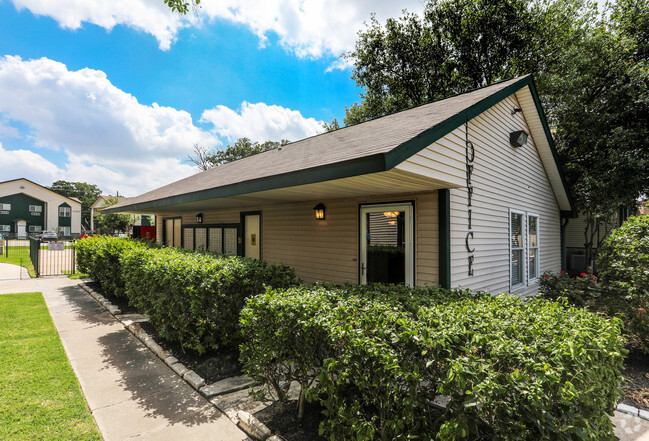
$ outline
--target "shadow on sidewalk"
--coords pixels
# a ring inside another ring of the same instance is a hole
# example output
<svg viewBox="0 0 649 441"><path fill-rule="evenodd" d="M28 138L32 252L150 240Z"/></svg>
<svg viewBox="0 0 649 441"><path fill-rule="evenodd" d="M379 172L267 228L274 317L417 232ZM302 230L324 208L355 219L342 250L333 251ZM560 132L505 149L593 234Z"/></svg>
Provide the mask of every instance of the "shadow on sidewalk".
<svg viewBox="0 0 649 441"><path fill-rule="evenodd" d="M147 417L164 418L171 425L193 426L211 422L220 417L221 413L174 373L170 368L127 330L121 328L96 337L101 350L99 355L104 366L100 371L111 370L117 373L119 387L130 394L131 398ZM101 325L111 325L117 320L79 287L61 287L61 292L68 303L67 307L76 315L78 320L88 324L88 329ZM124 422L128 423L129 415L124 415ZM95 381L102 381L101 375Z"/></svg>

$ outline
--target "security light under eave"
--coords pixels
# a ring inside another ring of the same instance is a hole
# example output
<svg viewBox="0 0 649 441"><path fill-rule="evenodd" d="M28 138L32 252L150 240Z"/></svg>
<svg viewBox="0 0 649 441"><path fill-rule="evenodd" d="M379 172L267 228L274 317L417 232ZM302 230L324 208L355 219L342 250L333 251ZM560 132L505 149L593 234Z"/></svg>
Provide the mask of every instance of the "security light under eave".
<svg viewBox="0 0 649 441"><path fill-rule="evenodd" d="M524 145L527 141L528 137L528 135L525 131L521 130L517 131L515 131L510 133L510 142L513 147L520 147Z"/></svg>
<svg viewBox="0 0 649 441"><path fill-rule="evenodd" d="M203 215L204 214L200 213L196 215L196 223L200 224L203 223Z"/></svg>
<svg viewBox="0 0 649 441"><path fill-rule="evenodd" d="M323 203L319 203L312 209L314 209L316 220L325 220L325 211L326 207Z"/></svg>

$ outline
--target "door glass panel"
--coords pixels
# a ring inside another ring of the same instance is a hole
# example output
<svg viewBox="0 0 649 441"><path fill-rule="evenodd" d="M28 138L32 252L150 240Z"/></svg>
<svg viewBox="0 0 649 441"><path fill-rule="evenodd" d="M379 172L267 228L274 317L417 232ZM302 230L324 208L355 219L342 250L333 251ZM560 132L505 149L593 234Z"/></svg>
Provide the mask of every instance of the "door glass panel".
<svg viewBox="0 0 649 441"><path fill-rule="evenodd" d="M194 248L193 237L194 239L194 229L192 228L184 228L184 248L189 250L193 250Z"/></svg>
<svg viewBox="0 0 649 441"><path fill-rule="evenodd" d="M224 254L237 255L237 251L238 249L237 245L238 229L236 228L223 228L224 240Z"/></svg>
<svg viewBox="0 0 649 441"><path fill-rule="evenodd" d="M223 253L222 242L222 228L209 228L209 251L211 251L219 253Z"/></svg>
<svg viewBox="0 0 649 441"><path fill-rule="evenodd" d="M174 219L173 222L173 246L176 247L181 247L181 219Z"/></svg>
<svg viewBox="0 0 649 441"><path fill-rule="evenodd" d="M165 219L165 244L168 248L169 247L173 246L173 219Z"/></svg>
<svg viewBox="0 0 649 441"><path fill-rule="evenodd" d="M384 212L372 212L366 213L366 223L367 283L405 284L405 258L405 213L397 211L386 211Z"/></svg>
<svg viewBox="0 0 649 441"><path fill-rule="evenodd" d="M207 234L207 229L205 228L196 228L195 231L195 249L203 251L206 250Z"/></svg>

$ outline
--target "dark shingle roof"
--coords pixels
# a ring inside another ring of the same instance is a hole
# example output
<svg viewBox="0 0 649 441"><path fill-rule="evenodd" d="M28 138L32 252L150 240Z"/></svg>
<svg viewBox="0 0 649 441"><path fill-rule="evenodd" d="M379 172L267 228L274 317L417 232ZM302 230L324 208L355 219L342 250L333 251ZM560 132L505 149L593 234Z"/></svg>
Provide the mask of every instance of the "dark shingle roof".
<svg viewBox="0 0 649 441"><path fill-rule="evenodd" d="M110 212L167 205L187 200L187 194L194 201L317 182L369 173L389 170L461 124L457 118L466 115L466 119L473 117L467 112L472 108L480 112L521 88L532 84L531 76L524 76L362 123L294 142L279 149L269 151L219 166L183 179L133 198L129 198L110 208Z"/></svg>

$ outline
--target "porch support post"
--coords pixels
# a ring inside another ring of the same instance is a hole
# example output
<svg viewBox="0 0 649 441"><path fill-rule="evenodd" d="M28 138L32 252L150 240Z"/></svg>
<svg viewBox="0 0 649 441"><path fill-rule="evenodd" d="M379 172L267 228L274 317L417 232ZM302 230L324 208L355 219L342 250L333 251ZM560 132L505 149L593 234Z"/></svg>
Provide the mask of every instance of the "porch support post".
<svg viewBox="0 0 649 441"><path fill-rule="evenodd" d="M451 258L450 247L450 189L440 189L438 193L439 239L439 284L441 288L450 289L451 285L450 258Z"/></svg>

